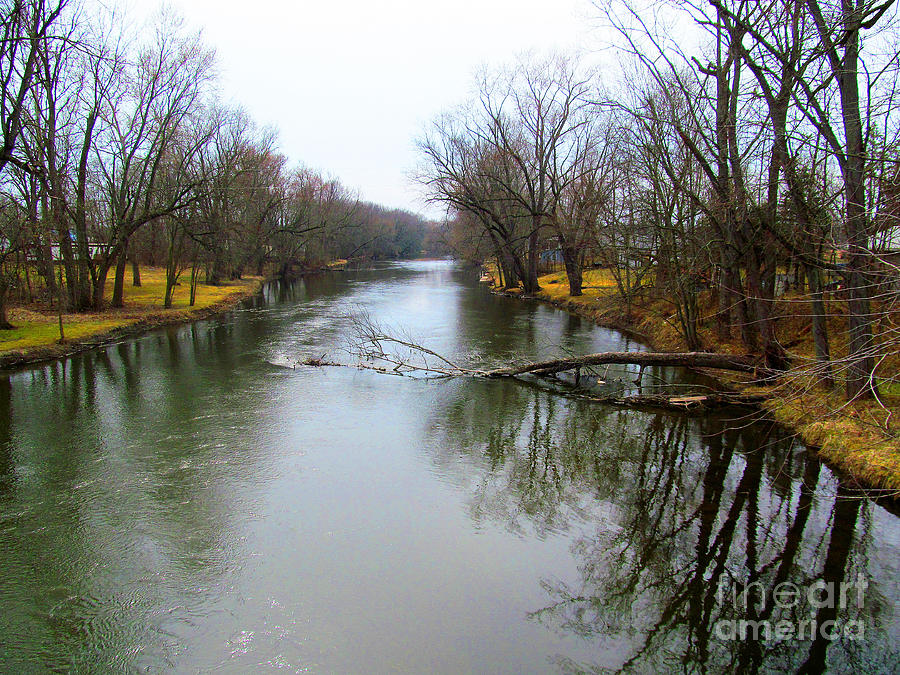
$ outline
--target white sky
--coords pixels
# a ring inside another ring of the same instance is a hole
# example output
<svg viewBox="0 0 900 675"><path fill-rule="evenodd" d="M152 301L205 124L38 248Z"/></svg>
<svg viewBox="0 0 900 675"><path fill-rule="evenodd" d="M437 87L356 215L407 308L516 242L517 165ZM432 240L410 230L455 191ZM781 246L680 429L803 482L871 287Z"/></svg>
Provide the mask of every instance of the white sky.
<svg viewBox="0 0 900 675"><path fill-rule="evenodd" d="M438 216L435 211L427 211L417 186L406 177L418 161L413 142L427 124L443 110L463 102L469 94L473 71L481 64L505 64L523 50L573 49L592 42L598 14L588 0L316 0L167 0L183 16L189 27L202 29L206 41L218 51L223 99L243 106L260 125L271 125L279 129L281 149L293 163L301 163L337 178L366 200ZM160 0L119 0L134 18L154 13Z"/></svg>

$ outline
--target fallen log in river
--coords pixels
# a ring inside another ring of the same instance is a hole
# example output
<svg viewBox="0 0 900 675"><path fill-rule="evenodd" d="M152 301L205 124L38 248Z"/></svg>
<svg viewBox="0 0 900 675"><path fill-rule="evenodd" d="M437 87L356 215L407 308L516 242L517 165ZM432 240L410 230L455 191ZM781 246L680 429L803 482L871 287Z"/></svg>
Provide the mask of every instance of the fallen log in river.
<svg viewBox="0 0 900 675"><path fill-rule="evenodd" d="M716 393L689 395L682 394L676 395L658 394L596 397L588 396L583 398L599 403L626 407L645 408L661 408L682 411L695 411L734 406L755 406L768 398L761 394L747 394L723 392Z"/></svg>
<svg viewBox="0 0 900 675"><path fill-rule="evenodd" d="M695 352L604 352L521 364L491 369L477 368L463 365L422 345L409 336L398 337L397 333L379 325L363 312L352 316L356 335L348 351L359 360L354 365L327 361L325 356L300 360L295 364L315 367L336 366L353 367L394 375L423 375L442 378L463 376L485 378L520 378L524 376L551 377L566 371L575 371L575 386L568 394L583 399L615 405L635 407L659 407L682 410L704 409L734 405L754 405L765 399L765 395L736 393L726 391L676 394L655 393L631 395L598 396L579 387L582 369L603 365L637 365L642 369L653 366L697 368L746 373L755 381L772 381L784 373L764 366L754 356Z"/></svg>
<svg viewBox="0 0 900 675"><path fill-rule="evenodd" d="M579 368L598 365L617 364L648 366L675 366L695 368L704 368L749 373L760 379L772 379L784 373L761 366L755 357L704 352L661 353L647 352L602 352L582 356L557 359L485 371L483 375L487 377L508 377L528 374L541 375L549 375Z"/></svg>
<svg viewBox="0 0 900 675"><path fill-rule="evenodd" d="M379 347L377 352L372 352L355 364L345 364L329 361L324 357L301 360L296 365L316 367L352 367L395 375L408 375L423 373L436 377L453 377L464 376L488 378L515 378L526 376L550 377L562 372L609 364L637 365L643 368L649 366L671 366L705 368L747 373L758 379L771 379L781 373L758 365L752 357L701 352L675 353L629 352L606 352L523 364L514 366L484 370L460 366L429 350L409 342L395 340L413 353L433 358L430 363L426 360L418 363L409 358L398 358L389 354ZM766 399L765 395L721 391L700 393L616 395L598 396L587 393L575 394L579 399L625 407L646 407L670 409L682 411L697 411L739 405L756 405ZM387 362L391 367L381 366L378 362Z"/></svg>

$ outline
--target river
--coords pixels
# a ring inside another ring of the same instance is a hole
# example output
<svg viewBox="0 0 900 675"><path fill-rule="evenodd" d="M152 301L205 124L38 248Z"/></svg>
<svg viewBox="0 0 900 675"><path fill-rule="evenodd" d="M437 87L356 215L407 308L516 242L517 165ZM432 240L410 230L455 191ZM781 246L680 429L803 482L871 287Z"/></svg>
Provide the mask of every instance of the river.
<svg viewBox="0 0 900 675"><path fill-rule="evenodd" d="M853 493L781 428L738 413L692 416L623 410L569 398L536 384L493 380L400 378L352 368L290 368L299 357L344 356L350 313L361 306L383 324L406 329L442 355L502 363L513 358L640 348L621 335L544 305L491 296L472 276L447 261L384 264L374 269L311 277L290 286L269 284L262 297L216 319L164 330L0 378L0 670L8 672L443 672L786 672L887 673L900 671L900 522L893 513ZM615 366L603 375L608 387L635 378L635 369ZM644 379L682 377L678 372L647 369ZM741 631L756 626L763 640L741 639Z"/></svg>

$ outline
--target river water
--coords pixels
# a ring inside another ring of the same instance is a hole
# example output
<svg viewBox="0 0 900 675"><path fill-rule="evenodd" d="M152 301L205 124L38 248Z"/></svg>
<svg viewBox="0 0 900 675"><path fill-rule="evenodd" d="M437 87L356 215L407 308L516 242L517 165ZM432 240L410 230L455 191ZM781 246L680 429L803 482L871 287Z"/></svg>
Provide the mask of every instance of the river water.
<svg viewBox="0 0 900 675"><path fill-rule="evenodd" d="M311 278L291 286L268 285L263 297L217 319L158 332L0 378L0 670L10 672L444 672L785 672L890 673L900 671L900 520L882 507L853 493L778 427L737 413L699 417L623 410L568 398L537 384L477 379L432 380L395 377L351 368L290 368L297 359L312 356L347 360L348 315L357 307L448 356L498 362L563 353L641 348L621 336L549 307L493 296L450 262L413 262ZM601 374L609 387L635 378L634 370L619 366ZM644 383L681 374L647 370ZM756 626L762 639L740 639Z"/></svg>

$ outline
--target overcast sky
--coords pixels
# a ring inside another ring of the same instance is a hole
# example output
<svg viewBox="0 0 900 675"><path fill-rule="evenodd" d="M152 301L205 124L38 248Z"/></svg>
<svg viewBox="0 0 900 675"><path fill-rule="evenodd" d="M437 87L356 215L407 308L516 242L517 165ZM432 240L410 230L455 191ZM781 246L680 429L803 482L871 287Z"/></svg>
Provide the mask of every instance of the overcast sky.
<svg viewBox="0 0 900 675"><path fill-rule="evenodd" d="M218 51L223 99L243 106L258 123L278 128L282 151L295 163L301 163L335 177L359 192L363 199L426 213L418 188L406 177L417 161L413 142L427 123L442 111L467 99L474 71L481 64L506 64L518 53L530 49L541 51L582 47L591 41L597 13L588 0L454 0L436 3L430 0L298 0L169 0L191 27L201 29L207 42ZM151 15L159 6L159 0L121 0L135 17Z"/></svg>

